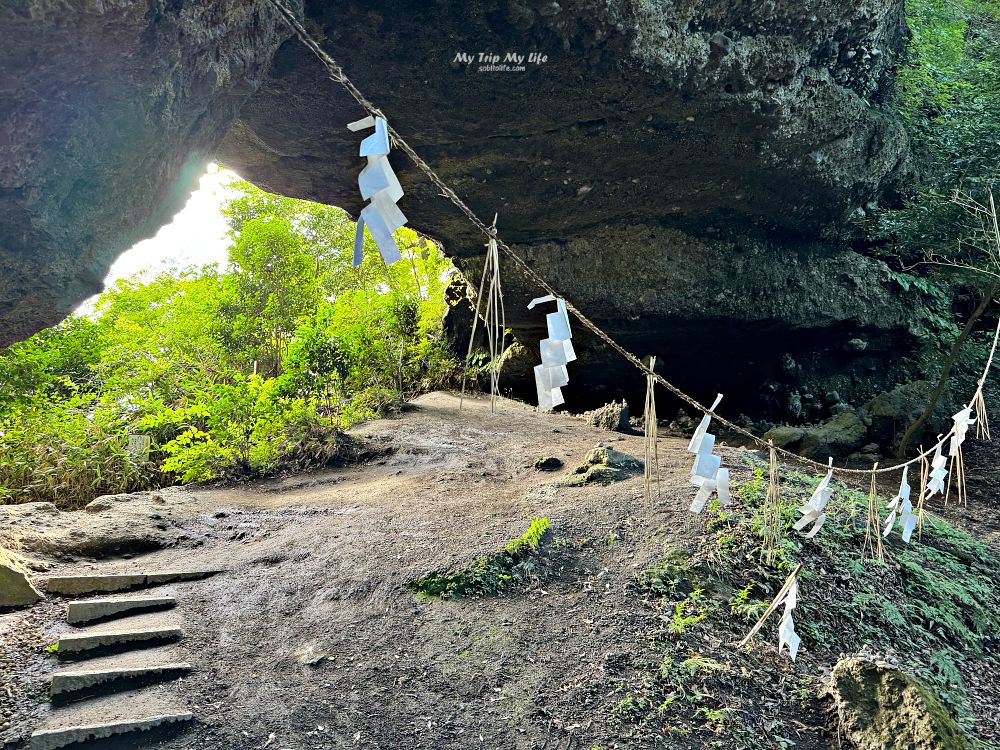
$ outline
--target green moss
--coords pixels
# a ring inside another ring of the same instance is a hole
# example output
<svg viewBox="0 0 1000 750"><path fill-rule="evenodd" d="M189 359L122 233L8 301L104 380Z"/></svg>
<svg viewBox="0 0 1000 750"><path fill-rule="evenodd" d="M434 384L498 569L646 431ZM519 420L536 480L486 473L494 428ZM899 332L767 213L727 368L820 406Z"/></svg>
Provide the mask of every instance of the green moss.
<svg viewBox="0 0 1000 750"><path fill-rule="evenodd" d="M437 570L409 583L407 587L421 599L433 598L450 599L469 596L480 597L497 595L513 581L527 576L532 568L531 560L537 552L550 525L548 518L540 517L533 520L523 535L508 542L496 552L482 557L460 571Z"/></svg>

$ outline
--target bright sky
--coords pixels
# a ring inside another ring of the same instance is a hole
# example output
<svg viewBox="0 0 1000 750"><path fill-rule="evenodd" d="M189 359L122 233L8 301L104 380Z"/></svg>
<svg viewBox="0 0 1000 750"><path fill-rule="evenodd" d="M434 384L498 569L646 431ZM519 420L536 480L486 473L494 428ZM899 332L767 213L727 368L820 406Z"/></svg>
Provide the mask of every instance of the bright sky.
<svg viewBox="0 0 1000 750"><path fill-rule="evenodd" d="M228 258L227 226L220 207L228 194L227 183L236 176L212 163L182 210L152 238L138 243L127 251L112 265L104 285L109 286L119 279L130 277L141 271L155 271L165 268L183 269L217 263L224 266Z"/></svg>

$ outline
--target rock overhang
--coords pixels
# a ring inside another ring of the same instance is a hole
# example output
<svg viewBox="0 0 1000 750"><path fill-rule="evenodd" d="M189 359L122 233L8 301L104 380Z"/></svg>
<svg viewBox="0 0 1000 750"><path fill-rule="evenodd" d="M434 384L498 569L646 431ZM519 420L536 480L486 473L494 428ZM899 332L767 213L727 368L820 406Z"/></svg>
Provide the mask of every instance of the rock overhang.
<svg viewBox="0 0 1000 750"><path fill-rule="evenodd" d="M500 232L602 325L650 334L633 345L670 351L672 331L767 320L772 331L887 331L904 340L908 323L891 282L872 262L844 249L849 214L909 180L908 148L901 122L889 104L894 60L904 35L900 2L824 0L809 7L777 0L749 5L726 2L532 2L499 0L485 3L406 4L305 2L305 24L434 169L484 218L500 213ZM17 40L2 58L18 149L0 160L0 223L3 227L0 338L6 344L58 319L94 290L116 255L163 223L190 187L191 166L212 157L268 190L358 210L356 138L343 126L363 112L278 21L267 2L200 1L143 12L89 5L57 19L52 1L0 16ZM483 238L398 151L390 157L407 194L401 205L414 227L440 240L462 269L474 274ZM479 71L479 53L545 56L522 71ZM538 326L520 304L536 290L511 283L513 322L528 342ZM60 117L70 91L88 90L93 105ZM16 62L22 53L48 49L46 65L33 71ZM29 76L45 81L41 89L28 87ZM834 300L824 314L825 286Z"/></svg>

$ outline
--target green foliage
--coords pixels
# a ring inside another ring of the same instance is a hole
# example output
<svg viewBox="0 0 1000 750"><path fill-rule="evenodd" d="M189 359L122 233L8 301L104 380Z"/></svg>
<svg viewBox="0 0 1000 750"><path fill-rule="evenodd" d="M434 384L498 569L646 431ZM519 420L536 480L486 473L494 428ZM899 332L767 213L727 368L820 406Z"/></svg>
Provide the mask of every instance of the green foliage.
<svg viewBox="0 0 1000 750"><path fill-rule="evenodd" d="M667 625L667 631L672 634L679 634L684 632L691 626L704 620L708 613L705 598L701 589L695 589L682 600L674 605L674 610Z"/></svg>
<svg viewBox="0 0 1000 750"><path fill-rule="evenodd" d="M997 3L983 0L907 0L906 17L911 36L903 63L897 70L897 104L906 125L919 174L918 189L907 198L905 206L877 212L866 223L869 234L883 245L885 250L908 265L923 258L930 252L947 259L960 259L963 254L956 241L969 235L972 227L965 212L948 200L953 190L960 188L978 194L996 179L1000 153L1000 23Z"/></svg>
<svg viewBox="0 0 1000 750"><path fill-rule="evenodd" d="M225 211L231 228L230 266L120 281L99 298L92 316L75 316L0 353L0 502L49 500L71 508L104 493L133 491L171 482L260 475L326 463L336 458L344 444L343 429L395 407L405 398L452 381L457 365L441 335L451 266L438 247L404 228L395 234L405 260L387 268L368 236L362 266L352 266L354 224L341 209L271 195L238 181ZM153 446L148 459L129 454L126 439L136 432L150 436Z"/></svg>
<svg viewBox="0 0 1000 750"><path fill-rule="evenodd" d="M0 423L0 503L47 500L71 508L96 496L145 489L155 486L158 476L156 467L127 451L128 417L119 404L90 395L79 395L33 408L16 411Z"/></svg>
<svg viewBox="0 0 1000 750"><path fill-rule="evenodd" d="M526 578L533 571L532 559L537 552L550 525L548 518L541 517L533 519L524 535L508 542L496 552L482 557L460 571L434 571L423 577L409 582L408 588L420 598L432 598L451 599L462 597L476 597L493 596L499 594L515 580Z"/></svg>

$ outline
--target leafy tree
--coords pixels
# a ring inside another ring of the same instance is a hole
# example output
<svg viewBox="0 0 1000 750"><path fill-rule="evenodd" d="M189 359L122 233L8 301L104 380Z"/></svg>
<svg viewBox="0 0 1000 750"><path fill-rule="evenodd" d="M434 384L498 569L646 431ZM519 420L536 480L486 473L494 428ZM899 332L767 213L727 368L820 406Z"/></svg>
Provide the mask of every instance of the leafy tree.
<svg viewBox="0 0 1000 750"><path fill-rule="evenodd" d="M362 266L352 267L354 225L341 209L270 195L240 180L225 211L231 228L230 265L121 281L100 297L91 316L76 316L0 353L0 502L46 499L69 505L87 501L97 494L148 488L159 483L257 475L323 463L336 457L342 444L340 430L398 404L401 399L448 381L458 366L441 335L451 266L438 247L404 228L396 234L405 260L387 268L368 237ZM133 455L126 449L129 434L148 434L153 444L149 457Z"/></svg>

